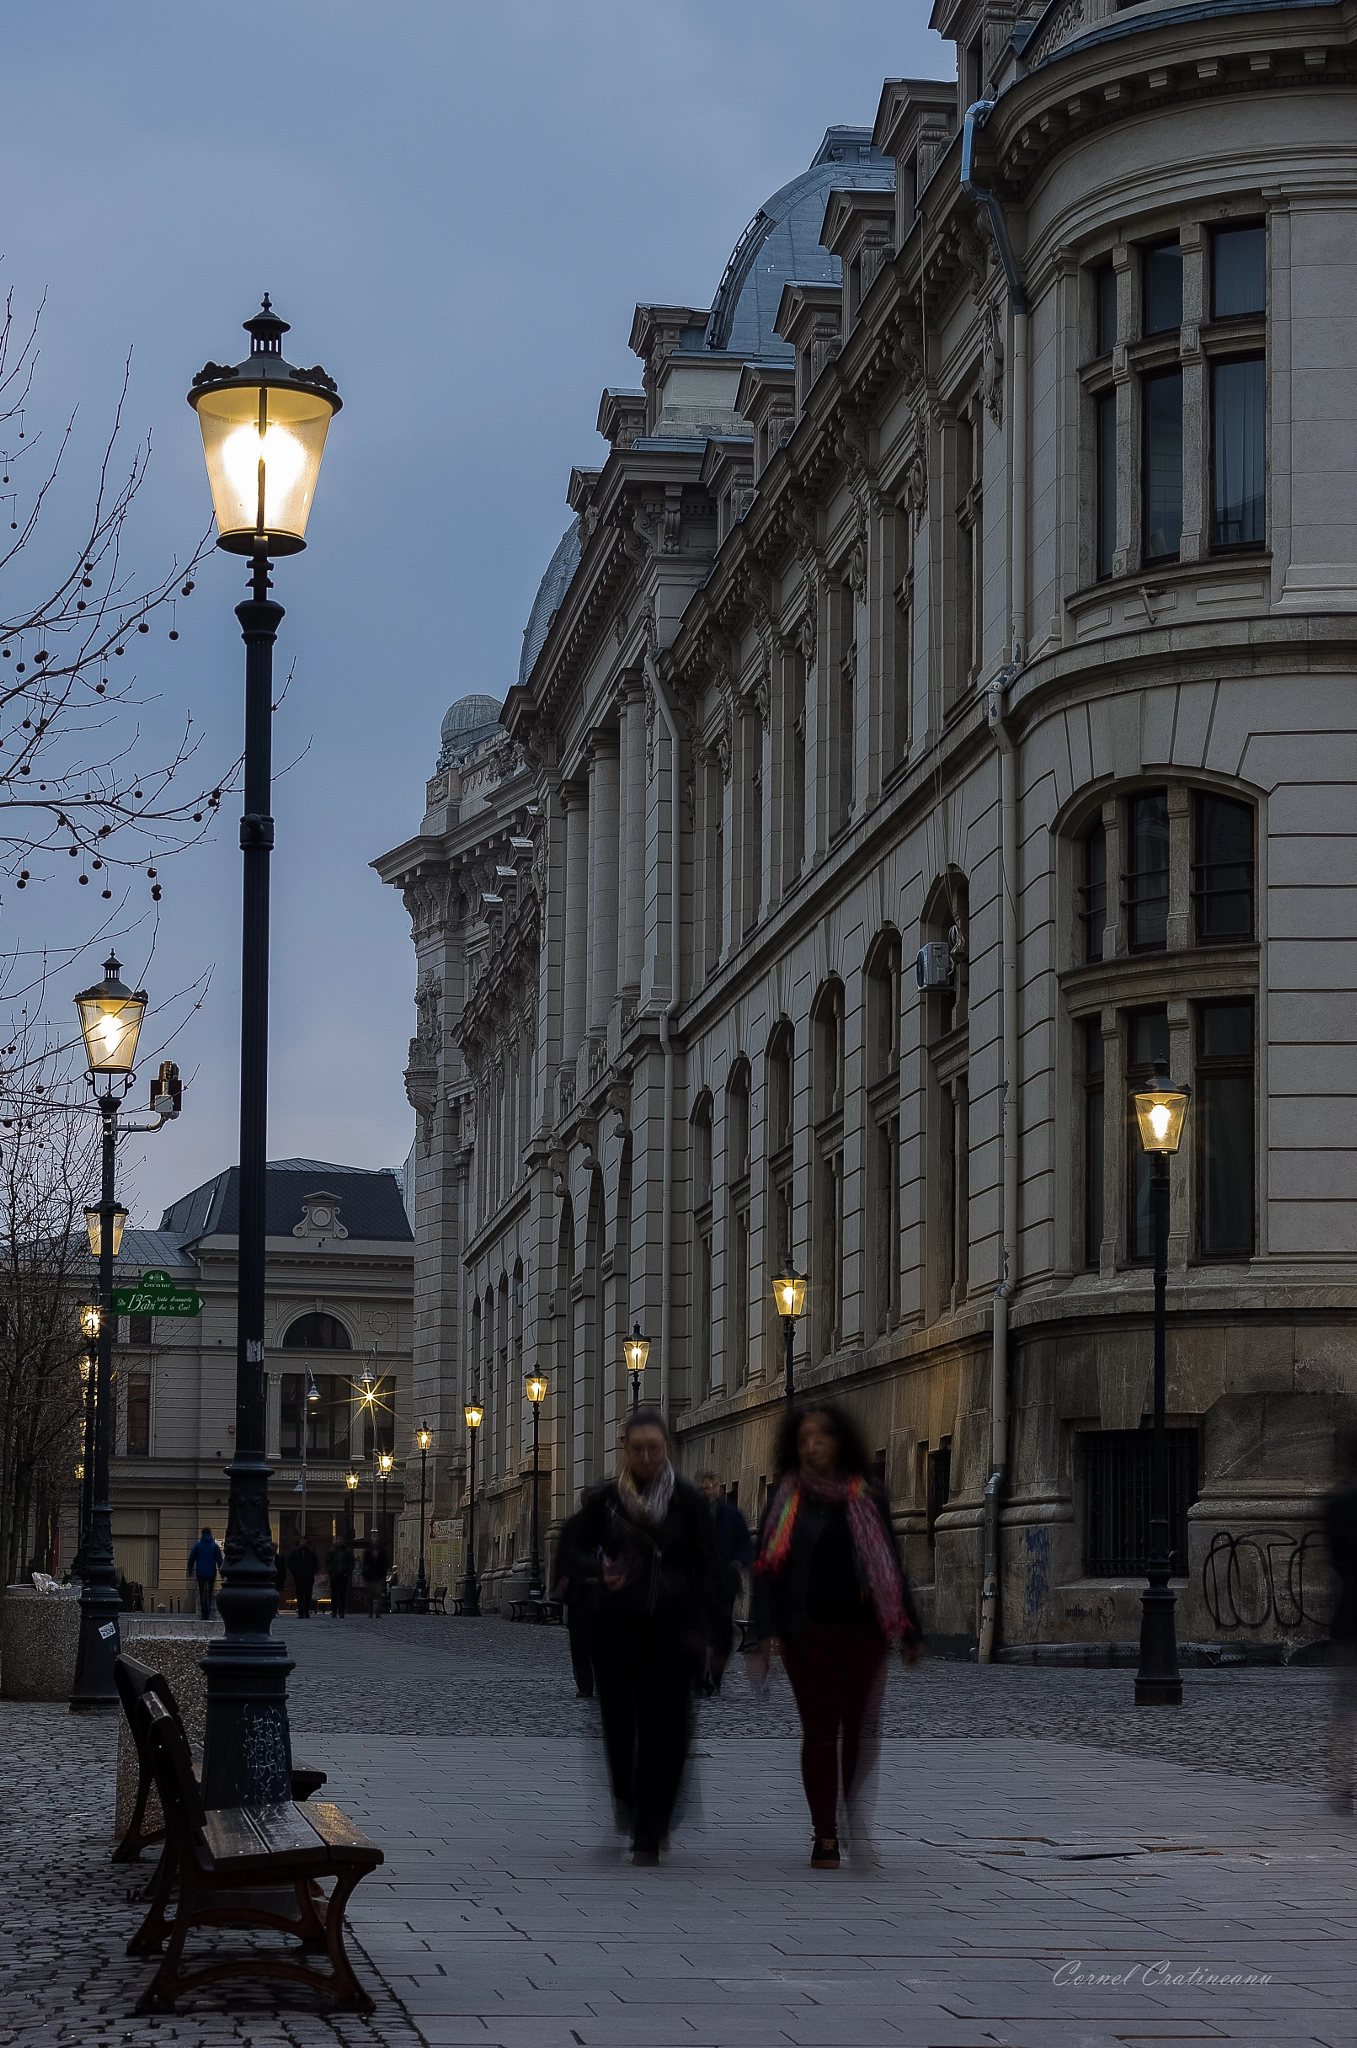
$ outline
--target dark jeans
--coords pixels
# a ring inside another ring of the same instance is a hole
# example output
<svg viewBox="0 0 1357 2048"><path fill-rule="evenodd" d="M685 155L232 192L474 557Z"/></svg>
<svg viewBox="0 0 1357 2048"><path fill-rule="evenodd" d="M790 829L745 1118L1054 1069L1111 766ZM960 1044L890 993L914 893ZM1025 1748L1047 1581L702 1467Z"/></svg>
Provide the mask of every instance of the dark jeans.
<svg viewBox="0 0 1357 2048"><path fill-rule="evenodd" d="M313 1579L298 1579L294 1578L298 1618L309 1618L312 1606Z"/></svg>
<svg viewBox="0 0 1357 2048"><path fill-rule="evenodd" d="M594 1614L591 1647L611 1783L619 1817L630 1821L634 1847L656 1849L667 1834L680 1787L689 1742L692 1660L676 1629L663 1620L600 1613Z"/></svg>
<svg viewBox="0 0 1357 2048"><path fill-rule="evenodd" d="M566 1615L571 1663L577 1693L592 1697L594 1692L594 1676L591 1649L592 1623L593 1617L591 1608L583 1598L567 1602Z"/></svg>
<svg viewBox="0 0 1357 2048"><path fill-rule="evenodd" d="M343 1577L332 1574L330 1578L330 1609L332 1616L345 1618L350 1581L347 1577Z"/></svg>
<svg viewBox="0 0 1357 2048"><path fill-rule="evenodd" d="M854 1833L865 1832L870 1816L865 1809L879 1746L880 1707L885 1683L887 1644L879 1630L872 1624L810 1622L802 1632L783 1640L783 1656L802 1726L801 1769L814 1830L818 1836L836 1836L840 1765L840 1732L842 1737L842 1785Z"/></svg>
<svg viewBox="0 0 1357 2048"><path fill-rule="evenodd" d="M200 1618L206 1621L211 1618L212 1604L215 1582L215 1578L201 1578L197 1579L197 1586Z"/></svg>

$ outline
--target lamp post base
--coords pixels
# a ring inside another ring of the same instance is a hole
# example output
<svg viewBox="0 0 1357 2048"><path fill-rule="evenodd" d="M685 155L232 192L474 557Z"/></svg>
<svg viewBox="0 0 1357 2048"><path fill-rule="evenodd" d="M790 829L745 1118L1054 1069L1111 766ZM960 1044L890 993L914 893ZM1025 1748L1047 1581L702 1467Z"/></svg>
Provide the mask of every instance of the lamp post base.
<svg viewBox="0 0 1357 2048"><path fill-rule="evenodd" d="M429 1611L429 1595L427 1579L422 1566L416 1580L412 1602L412 1612L424 1614Z"/></svg>
<svg viewBox="0 0 1357 2048"><path fill-rule="evenodd" d="M462 1614L464 1618L481 1618L481 1611L478 1581L472 1572L468 1572L464 1581L462 1599Z"/></svg>
<svg viewBox="0 0 1357 2048"><path fill-rule="evenodd" d="M1182 1682L1176 1659L1176 1596L1169 1586L1150 1584L1142 1595L1142 1621L1140 1643L1140 1662L1135 1681L1135 1700L1137 1705L1180 1705L1182 1701Z"/></svg>

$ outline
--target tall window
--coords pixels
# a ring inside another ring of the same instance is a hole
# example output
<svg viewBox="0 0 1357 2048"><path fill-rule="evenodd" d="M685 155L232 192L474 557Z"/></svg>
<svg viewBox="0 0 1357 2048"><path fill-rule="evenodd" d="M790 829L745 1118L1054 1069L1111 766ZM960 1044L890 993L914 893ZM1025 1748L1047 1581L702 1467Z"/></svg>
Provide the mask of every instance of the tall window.
<svg viewBox="0 0 1357 2048"><path fill-rule="evenodd" d="M956 460L955 512L956 524L956 693L965 691L981 661L983 653L981 531L982 496L979 460L979 429L973 412L958 417L955 434Z"/></svg>
<svg viewBox="0 0 1357 2048"><path fill-rule="evenodd" d="M806 662L799 650L791 655L788 729L785 770L784 849L784 888L790 888L801 873L805 856L806 748L807 723L806 702Z"/></svg>
<svg viewBox="0 0 1357 2048"><path fill-rule="evenodd" d="M1254 1034L1251 1002L1203 1004L1198 1011L1197 1086L1200 1248L1203 1258L1235 1258L1250 1257L1254 1248Z"/></svg>
<svg viewBox="0 0 1357 2048"><path fill-rule="evenodd" d="M1144 556L1147 561L1176 559L1180 549L1183 519L1182 371L1176 369L1145 376L1142 383L1144 434L1143 492L1144 506Z"/></svg>
<svg viewBox="0 0 1357 2048"><path fill-rule="evenodd" d="M1254 928L1253 810L1250 806L1214 794L1200 793L1196 800L1196 858L1193 864L1193 890L1198 942L1202 944L1238 942L1252 937Z"/></svg>
<svg viewBox="0 0 1357 2048"><path fill-rule="evenodd" d="M1149 336L1176 329L1181 326L1183 295L1182 250L1178 240L1174 239L1146 247L1142 254L1143 334Z"/></svg>
<svg viewBox="0 0 1357 2048"><path fill-rule="evenodd" d="M911 736L913 665L912 566L911 559L912 521L909 509L901 506L887 522L892 570L891 645L882 742L885 768L908 757Z"/></svg>
<svg viewBox="0 0 1357 2048"><path fill-rule="evenodd" d="M882 1334L898 1321L900 1293L900 1119L899 1036L901 964L901 940L891 933L876 943L865 976L868 1103L871 1130L872 1178L870 1325L872 1334Z"/></svg>
<svg viewBox="0 0 1357 2048"><path fill-rule="evenodd" d="M772 1259L775 1271L784 1269L793 1247L793 1041L791 1025L779 1025L770 1039L767 1060L766 1146Z"/></svg>
<svg viewBox="0 0 1357 2048"><path fill-rule="evenodd" d="M1083 876L1080 885L1080 917L1084 934L1083 957L1087 962L1103 959L1107 911L1106 829L1100 820L1086 835L1082 843Z"/></svg>
<svg viewBox="0 0 1357 2048"><path fill-rule="evenodd" d="M1085 1263L1096 1268L1100 1263L1104 1226L1105 1105L1105 1061L1101 1018L1094 1017L1084 1022L1084 1163Z"/></svg>
<svg viewBox="0 0 1357 2048"><path fill-rule="evenodd" d="M1117 393L1112 389L1100 393L1095 400L1096 478L1096 574L1100 579L1113 575L1118 521L1117 466Z"/></svg>
<svg viewBox="0 0 1357 2048"><path fill-rule="evenodd" d="M350 1425L354 1396L349 1377L321 1374L310 1380L307 1374L283 1374L281 1381L281 1420L280 1453L285 1457L300 1457L304 1413L308 1456L323 1461L345 1462L350 1454ZM309 1399L310 1384L315 1386L317 1399Z"/></svg>
<svg viewBox="0 0 1357 2048"><path fill-rule="evenodd" d="M843 1199L844 991L841 983L832 980L820 994L814 1013L816 1064L816 1152L814 1198L814 1262L811 1270L816 1319L816 1356L824 1356L837 1349L843 1338Z"/></svg>
<svg viewBox="0 0 1357 2048"><path fill-rule="evenodd" d="M1262 223L1217 230L1212 235L1212 314L1216 320L1254 316L1266 311L1266 232Z"/></svg>
<svg viewBox="0 0 1357 2048"><path fill-rule="evenodd" d="M1128 869L1124 880L1131 951L1162 949L1166 943L1169 900L1169 835L1167 791L1160 790L1133 797L1128 808Z"/></svg>
<svg viewBox="0 0 1357 2048"><path fill-rule="evenodd" d="M133 1373L127 1376L126 1417L126 1454L130 1457L147 1457L150 1453L151 1413L151 1379L149 1375Z"/></svg>
<svg viewBox="0 0 1357 2048"><path fill-rule="evenodd" d="M1128 1094L1127 1113L1127 1156L1129 1168L1128 1257L1133 1261L1150 1261L1154 1252L1151 1194L1151 1161L1140 1142ZM1127 1077L1130 1090L1151 1078L1156 1058L1169 1059L1168 1009L1159 1007L1131 1013L1128 1018Z"/></svg>
<svg viewBox="0 0 1357 2048"><path fill-rule="evenodd" d="M1212 546L1221 549L1260 546L1265 541L1265 468L1266 370L1264 357L1257 356L1213 362L1211 369L1212 424Z"/></svg>
<svg viewBox="0 0 1357 2048"><path fill-rule="evenodd" d="M1095 352L1099 356L1110 354L1116 342L1118 327L1117 273L1110 262L1099 266L1094 273Z"/></svg>
<svg viewBox="0 0 1357 2048"><path fill-rule="evenodd" d="M727 1318L726 1323L727 1387L741 1384L748 1374L749 1362L750 1134L749 1066L741 1059L732 1071L726 1097L726 1169L729 1205L729 1229L727 1245Z"/></svg>
<svg viewBox="0 0 1357 2048"><path fill-rule="evenodd" d="M712 1110L711 1097L704 1093L694 1107L690 1127L693 1186L694 1250L694 1349L700 1399L712 1390L712 1293L713 1237Z"/></svg>
<svg viewBox="0 0 1357 2048"><path fill-rule="evenodd" d="M833 830L842 831L849 825L853 807L856 734L856 696L857 674L856 609L854 594L851 585L844 583L838 598L838 631L839 649L833 742Z"/></svg>

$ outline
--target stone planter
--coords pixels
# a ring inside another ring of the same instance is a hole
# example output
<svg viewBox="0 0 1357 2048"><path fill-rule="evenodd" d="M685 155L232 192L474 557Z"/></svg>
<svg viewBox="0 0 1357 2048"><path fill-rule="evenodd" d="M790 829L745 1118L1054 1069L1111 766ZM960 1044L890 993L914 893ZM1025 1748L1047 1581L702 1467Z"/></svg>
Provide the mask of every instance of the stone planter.
<svg viewBox="0 0 1357 2048"><path fill-rule="evenodd" d="M16 1585L7 1588L0 1613L0 1696L13 1700L69 1701L73 1686L79 1636L80 1611L78 1590L64 1588L54 1593L40 1593L32 1586Z"/></svg>
<svg viewBox="0 0 1357 2048"><path fill-rule="evenodd" d="M162 1617L123 1616L122 1647L126 1654L168 1677L190 1744L201 1744L204 1735L206 1682L201 1663L209 1638L222 1632L220 1621L204 1624L176 1618L172 1632ZM125 1715L119 1718L116 1793L116 1828L120 1837L130 1820L136 1797L138 1769L135 1747ZM147 1809L146 1826L153 1828L162 1825L158 1796L152 1791Z"/></svg>

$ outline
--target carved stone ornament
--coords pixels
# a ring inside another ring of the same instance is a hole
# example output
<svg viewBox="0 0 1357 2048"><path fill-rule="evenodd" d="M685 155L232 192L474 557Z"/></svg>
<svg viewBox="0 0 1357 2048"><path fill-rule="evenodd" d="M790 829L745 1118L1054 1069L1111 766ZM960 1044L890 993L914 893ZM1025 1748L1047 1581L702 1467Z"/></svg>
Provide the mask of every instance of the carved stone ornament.
<svg viewBox="0 0 1357 2048"><path fill-rule="evenodd" d="M813 665L816 653L818 620L817 613L817 600L814 582L808 577L805 584L804 609L799 623L798 638L801 654L808 668Z"/></svg>
<svg viewBox="0 0 1357 2048"><path fill-rule="evenodd" d="M403 900L412 923L413 936L417 945L424 938L443 932L446 926L452 893L452 877L446 869L407 879L403 891Z"/></svg>
<svg viewBox="0 0 1357 2048"><path fill-rule="evenodd" d="M995 303L991 300L984 308L981 318L983 359L982 376L982 394L986 408L995 426L1002 426L1004 398L1004 351L1001 323Z"/></svg>
<svg viewBox="0 0 1357 2048"><path fill-rule="evenodd" d="M925 358L923 332L919 323L911 321L904 324L892 348L892 362L902 371L907 393L911 391L923 380L925 373Z"/></svg>
<svg viewBox="0 0 1357 2048"><path fill-rule="evenodd" d="M925 445L921 440L907 466L903 491L900 503L908 518L917 524L926 515L928 487L928 475Z"/></svg>
<svg viewBox="0 0 1357 2048"><path fill-rule="evenodd" d="M866 510L860 503L857 510L857 523L856 538L848 560L849 581L855 598L860 604L866 602L868 579L868 526Z"/></svg>
<svg viewBox="0 0 1357 2048"><path fill-rule="evenodd" d="M818 555L818 512L814 504L799 492L791 495L789 502L789 516L792 540L803 569L814 563Z"/></svg>
<svg viewBox="0 0 1357 2048"><path fill-rule="evenodd" d="M753 681L752 692L763 732L768 733L770 726L771 694L771 671L769 654L766 649L761 652L759 664Z"/></svg>

